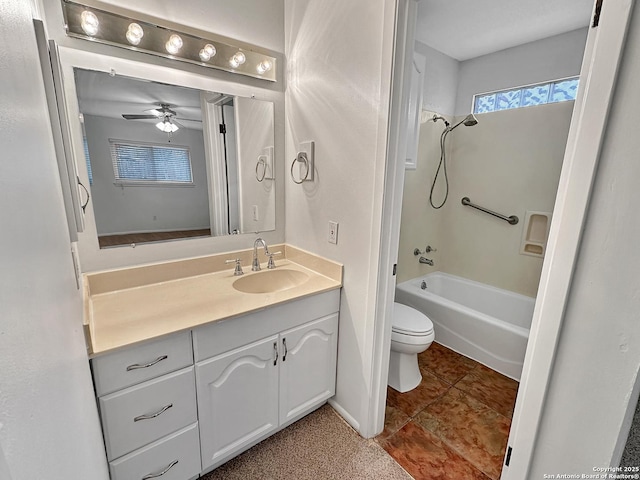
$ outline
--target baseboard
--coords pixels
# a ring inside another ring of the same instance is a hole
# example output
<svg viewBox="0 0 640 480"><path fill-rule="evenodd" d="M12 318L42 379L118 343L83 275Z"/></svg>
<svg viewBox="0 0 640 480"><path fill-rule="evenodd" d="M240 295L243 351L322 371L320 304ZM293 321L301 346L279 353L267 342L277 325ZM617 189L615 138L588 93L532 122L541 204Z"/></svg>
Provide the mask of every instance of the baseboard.
<svg viewBox="0 0 640 480"><path fill-rule="evenodd" d="M347 412L335 399L335 397L328 400L328 402L334 410L336 410L345 421L353 428L360 434L360 424L356 421L354 417Z"/></svg>

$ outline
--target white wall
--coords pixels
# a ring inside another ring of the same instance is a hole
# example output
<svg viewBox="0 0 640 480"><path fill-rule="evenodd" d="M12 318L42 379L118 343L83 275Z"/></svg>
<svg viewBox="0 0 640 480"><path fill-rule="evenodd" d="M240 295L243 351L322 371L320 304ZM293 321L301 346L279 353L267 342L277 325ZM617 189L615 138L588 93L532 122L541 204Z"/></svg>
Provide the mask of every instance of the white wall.
<svg viewBox="0 0 640 480"><path fill-rule="evenodd" d="M502 89L558 79L579 74L588 30L584 28L566 33L468 60L460 63L459 78L455 114L460 116L471 112L473 95Z"/></svg>
<svg viewBox="0 0 640 480"><path fill-rule="evenodd" d="M479 124L472 127L460 126L447 136L447 166L450 187L448 201L442 209L436 211L428 203L429 192L440 157L439 140L444 124L428 122L421 126L418 169L406 172L403 205L398 282L434 271L441 271L530 296L536 296L543 258L520 254L520 247L526 211L552 212L573 108L573 101L478 115ZM514 226L476 210L461 205L461 198L469 196L473 202L506 215L517 215L521 221ZM428 243L439 251L426 255L435 261L435 266L421 265L412 253L414 248L424 249ZM434 194L434 203L439 204L444 197L444 178L441 170Z"/></svg>
<svg viewBox="0 0 640 480"><path fill-rule="evenodd" d="M286 55L288 60L287 116L286 231L287 242L344 264L344 285L341 301L336 404L352 425L362 432L367 432L368 404L371 389L375 299L383 190L395 2L384 0L285 0ZM299 142L315 140L316 176L315 182L295 186L289 177L289 164L296 154ZM338 245L327 243L328 220L340 222Z"/></svg>
<svg viewBox="0 0 640 480"><path fill-rule="evenodd" d="M640 92L637 87L640 76L640 10L636 3L622 61L583 237L560 338L556 358L535 450L530 478L542 478L543 473L591 473L593 466L617 466L620 431L622 447L628 427L624 420L628 410L632 415L635 402L632 392L637 381L640 362L640 287L638 241L640 237L640 223L638 219L640 164L637 159L640 148L640 137L637 133L637 106L640 102Z"/></svg>
<svg viewBox="0 0 640 480"><path fill-rule="evenodd" d="M258 232L275 228L275 189L276 181L266 178L259 182L256 177L256 166L259 157L265 153L265 147L272 147L274 138L273 125L273 107L271 103L257 101L253 99L236 97L234 101L237 135L238 155L240 219L240 232ZM258 217L254 220L253 209L256 205L258 209ZM262 169L257 172L262 174Z"/></svg>
<svg viewBox="0 0 640 480"><path fill-rule="evenodd" d="M126 233L196 229L209 228L209 210L208 189L202 130L182 128L173 134L169 144L167 134L159 131L152 123L139 122L88 115L84 115L84 122L93 175L93 183L90 187L98 234L103 235ZM189 148L194 186L147 186L133 185L124 187L114 184L115 179L109 139L137 141L169 146L185 146Z"/></svg>
<svg viewBox="0 0 640 480"><path fill-rule="evenodd" d="M443 256L443 270L449 273L533 297L537 294L543 258L520 254L522 232L529 227L525 223L526 211L552 212L555 200L574 102L558 103L478 115L479 124L472 127L461 126L451 134L452 146L450 169L450 197L447 205L445 230L440 249ZM516 226L461 204L461 199L466 195L475 203L508 216L517 215L520 221Z"/></svg>
<svg viewBox="0 0 640 480"><path fill-rule="evenodd" d="M454 115L456 103L456 98L459 79L460 62L434 49L423 43L415 41L415 51L425 56L426 60L426 67L423 88L423 97L422 108L429 111L437 112L441 115Z"/></svg>
<svg viewBox="0 0 640 480"><path fill-rule="evenodd" d="M22 0L0 2L0 41L10 47L0 50L0 77L2 85L0 96L0 141L3 146L3 158L0 164L0 188L2 195L0 206L0 249L3 253L0 275L0 442L0 476L4 479L6 470L13 480L44 479L56 480L85 479L106 480L108 475L81 323L81 298L75 284L66 221L33 28L31 2Z"/></svg>

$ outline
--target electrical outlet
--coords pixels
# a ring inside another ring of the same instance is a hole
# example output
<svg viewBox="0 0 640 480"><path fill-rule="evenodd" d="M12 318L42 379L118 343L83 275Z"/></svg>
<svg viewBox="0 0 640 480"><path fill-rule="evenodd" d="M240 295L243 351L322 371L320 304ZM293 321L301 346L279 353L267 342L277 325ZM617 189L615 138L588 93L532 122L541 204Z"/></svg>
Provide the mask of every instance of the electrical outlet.
<svg viewBox="0 0 640 480"><path fill-rule="evenodd" d="M333 244L337 244L338 236L338 226L339 226L338 222L330 221L329 222L329 227L328 242Z"/></svg>

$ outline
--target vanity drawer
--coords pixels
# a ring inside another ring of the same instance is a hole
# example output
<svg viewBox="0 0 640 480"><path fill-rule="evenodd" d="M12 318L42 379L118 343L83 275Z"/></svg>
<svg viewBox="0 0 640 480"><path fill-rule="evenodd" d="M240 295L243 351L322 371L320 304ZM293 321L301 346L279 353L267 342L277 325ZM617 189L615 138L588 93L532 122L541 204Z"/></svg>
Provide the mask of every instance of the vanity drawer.
<svg viewBox="0 0 640 480"><path fill-rule="evenodd" d="M99 403L108 460L113 460L142 446L157 440L190 424L197 420L196 407L194 367L190 367L100 398Z"/></svg>
<svg viewBox="0 0 640 480"><path fill-rule="evenodd" d="M192 344L190 330L171 336L92 359L93 375L97 396L101 396L148 380L180 369L193 364Z"/></svg>
<svg viewBox="0 0 640 480"><path fill-rule="evenodd" d="M185 480L196 477L201 471L198 424L193 424L158 441L133 452L110 463L111 480L138 480L156 478L164 480Z"/></svg>

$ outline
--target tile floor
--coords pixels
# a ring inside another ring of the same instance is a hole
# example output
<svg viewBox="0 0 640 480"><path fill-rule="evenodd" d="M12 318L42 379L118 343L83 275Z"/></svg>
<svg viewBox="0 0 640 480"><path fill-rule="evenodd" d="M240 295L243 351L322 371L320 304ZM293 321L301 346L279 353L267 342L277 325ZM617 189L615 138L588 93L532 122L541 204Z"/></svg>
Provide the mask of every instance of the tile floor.
<svg viewBox="0 0 640 480"><path fill-rule="evenodd" d="M518 386L517 382L498 373L437 343L433 343L427 351L419 355L419 364L424 379L417 388L403 395L388 387L385 423L385 429L375 440L416 480L497 480L500 476Z"/></svg>

